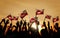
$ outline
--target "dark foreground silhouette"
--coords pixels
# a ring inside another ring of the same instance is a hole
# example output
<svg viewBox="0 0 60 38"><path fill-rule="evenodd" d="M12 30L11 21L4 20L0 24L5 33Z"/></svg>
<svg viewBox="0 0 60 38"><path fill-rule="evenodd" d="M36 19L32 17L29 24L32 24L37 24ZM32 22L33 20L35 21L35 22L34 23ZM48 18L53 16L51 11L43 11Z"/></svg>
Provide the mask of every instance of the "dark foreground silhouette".
<svg viewBox="0 0 60 38"><path fill-rule="evenodd" d="M50 29L50 22L48 21L48 31L46 26L46 22L43 22L43 25L44 25L45 29L43 29L41 30L41 36L37 30L34 30L33 29L29 27L29 23L27 24L26 20L24 21L24 23L22 22L22 20L20 22L19 21L17 21L16 26L12 26L12 22L8 28L8 30L7 33L5 34L6 28L7 28L7 24L9 24L9 20L6 21L5 23L5 19L2 19L2 21L0 22L0 38L60 38L60 27L58 27L59 24L57 23L54 25L54 27L57 30L57 32L56 31L54 31L52 29ZM4 29L1 24L2 22L4 22ZM28 25L28 30L27 30L26 25ZM12 31L13 28L15 28L15 30L14 31ZM21 31L21 27L23 25L23 27ZM19 32L17 30L19 28ZM21 23L19 24L19 23ZM52 28L52 27L51 27Z"/></svg>

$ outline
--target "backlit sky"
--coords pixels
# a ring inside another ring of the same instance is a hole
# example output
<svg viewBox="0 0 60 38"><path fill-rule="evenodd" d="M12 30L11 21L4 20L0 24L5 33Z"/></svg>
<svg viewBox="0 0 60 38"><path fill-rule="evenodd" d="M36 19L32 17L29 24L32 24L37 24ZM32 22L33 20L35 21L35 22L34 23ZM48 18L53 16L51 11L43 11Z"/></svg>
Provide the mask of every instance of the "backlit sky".
<svg viewBox="0 0 60 38"><path fill-rule="evenodd" d="M39 15L38 18L39 16L39 21L43 21L43 20L45 16L46 14L47 16L47 14L52 16L52 18L58 16L60 17L60 0L0 0L0 19L7 16L7 15L12 14L14 16L18 16L22 11L26 9L29 15L24 18L25 20L26 18L28 22L29 18L34 17L36 10L37 9L44 9L44 15Z"/></svg>

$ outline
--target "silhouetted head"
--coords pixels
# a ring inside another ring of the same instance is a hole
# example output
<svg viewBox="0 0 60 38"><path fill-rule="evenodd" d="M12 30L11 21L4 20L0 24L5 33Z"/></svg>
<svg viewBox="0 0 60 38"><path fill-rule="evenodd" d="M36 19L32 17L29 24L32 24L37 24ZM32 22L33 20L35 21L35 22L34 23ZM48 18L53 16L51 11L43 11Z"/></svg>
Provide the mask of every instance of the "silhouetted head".
<svg viewBox="0 0 60 38"><path fill-rule="evenodd" d="M58 28L58 24L57 22L54 26L57 31Z"/></svg>

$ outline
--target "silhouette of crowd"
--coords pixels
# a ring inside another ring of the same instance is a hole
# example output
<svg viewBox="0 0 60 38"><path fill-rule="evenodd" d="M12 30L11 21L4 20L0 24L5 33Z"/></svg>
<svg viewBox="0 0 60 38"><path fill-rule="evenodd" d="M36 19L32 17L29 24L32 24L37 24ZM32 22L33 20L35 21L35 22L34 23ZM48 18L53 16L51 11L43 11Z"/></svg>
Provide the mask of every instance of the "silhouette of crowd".
<svg viewBox="0 0 60 38"><path fill-rule="evenodd" d="M7 19L6 21L5 18L3 18L0 23L0 38L60 38L60 27L57 27L60 25L57 23L55 23L54 27L56 30L57 31L53 31L52 26L50 29L50 22L48 20L48 27L46 27L46 22L44 20L43 25L44 27L46 28L41 30L41 34L39 34L39 32L37 30L33 31L31 27L30 29L30 23L26 22L26 20L21 21L23 20L21 20L16 22L16 26L12 25L12 23L10 23L10 26L6 26L9 24L9 20ZM2 22L4 22L4 27L2 27ZM18 30L19 27L19 32ZM28 26L28 30L27 28ZM24 23L23 24L23 22L24 22ZM14 29L13 30L13 28L14 28ZM35 33L35 31L36 31L36 32Z"/></svg>

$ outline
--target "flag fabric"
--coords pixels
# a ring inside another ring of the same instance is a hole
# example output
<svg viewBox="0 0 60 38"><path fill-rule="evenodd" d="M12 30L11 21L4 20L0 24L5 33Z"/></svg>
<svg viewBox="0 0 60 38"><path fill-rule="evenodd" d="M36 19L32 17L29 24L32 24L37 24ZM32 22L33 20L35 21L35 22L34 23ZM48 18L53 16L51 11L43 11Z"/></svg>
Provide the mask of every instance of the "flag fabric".
<svg viewBox="0 0 60 38"><path fill-rule="evenodd" d="M13 20L18 20L18 17L13 16Z"/></svg>
<svg viewBox="0 0 60 38"><path fill-rule="evenodd" d="M13 18L12 17L8 19L10 19L12 22Z"/></svg>
<svg viewBox="0 0 60 38"><path fill-rule="evenodd" d="M59 21L59 17L58 16L55 18L53 18L53 22Z"/></svg>
<svg viewBox="0 0 60 38"><path fill-rule="evenodd" d="M25 10L21 13L20 17L23 18L27 15L28 15L27 11Z"/></svg>
<svg viewBox="0 0 60 38"><path fill-rule="evenodd" d="M5 18L7 18L12 21L13 19L11 14L10 14Z"/></svg>
<svg viewBox="0 0 60 38"><path fill-rule="evenodd" d="M38 9L37 8L36 15L39 15L44 14L44 9L40 10Z"/></svg>
<svg viewBox="0 0 60 38"><path fill-rule="evenodd" d="M31 18L30 21L30 23L35 22L35 18Z"/></svg>
<svg viewBox="0 0 60 38"><path fill-rule="evenodd" d="M50 15L46 15L45 18L50 19L51 19L51 16Z"/></svg>
<svg viewBox="0 0 60 38"><path fill-rule="evenodd" d="M11 14L7 16L7 18L11 18L13 16Z"/></svg>

